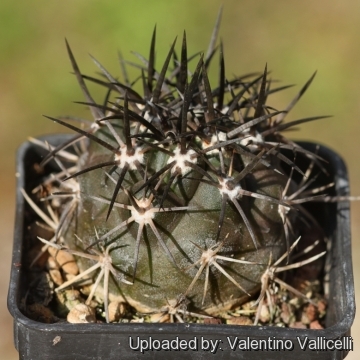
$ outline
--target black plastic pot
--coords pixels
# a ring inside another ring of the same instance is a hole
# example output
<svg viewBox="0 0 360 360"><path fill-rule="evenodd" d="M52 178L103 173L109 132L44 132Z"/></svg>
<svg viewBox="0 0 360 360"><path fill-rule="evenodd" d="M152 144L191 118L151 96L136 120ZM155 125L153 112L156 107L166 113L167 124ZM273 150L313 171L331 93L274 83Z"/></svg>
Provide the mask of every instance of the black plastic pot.
<svg viewBox="0 0 360 360"><path fill-rule="evenodd" d="M20 188L31 189L34 172L32 165L42 157L41 151L30 143L25 143L19 150L17 160L17 204L11 277L8 298L8 308L14 319L14 342L21 359L41 360L46 359L82 360L89 359L159 359L180 358L203 359L211 357L222 359L252 359L343 359L352 345L350 330L355 314L354 286L352 267L349 204L345 202L332 204L319 204L316 212L321 215L319 219L331 241L331 248L328 253L330 265L328 309L326 319L326 328L322 330L310 330L281 328L269 326L252 327L248 326L189 324L84 324L77 325L66 323L45 324L31 320L22 314L19 309L20 301L26 290L26 271L22 267L28 246L26 242L25 204ZM334 192L338 195L349 195L349 186L345 164L337 154L322 146L318 154L328 161L328 171L331 176L326 178L325 183L334 180L336 184ZM46 137L52 144L65 140L60 136ZM309 150L313 150L315 145L308 143L301 144ZM265 346L265 342L268 350L257 350L253 347ZM285 350L269 350L277 344ZM341 349L329 350L333 345ZM248 348L248 350L241 350L238 345Z"/></svg>

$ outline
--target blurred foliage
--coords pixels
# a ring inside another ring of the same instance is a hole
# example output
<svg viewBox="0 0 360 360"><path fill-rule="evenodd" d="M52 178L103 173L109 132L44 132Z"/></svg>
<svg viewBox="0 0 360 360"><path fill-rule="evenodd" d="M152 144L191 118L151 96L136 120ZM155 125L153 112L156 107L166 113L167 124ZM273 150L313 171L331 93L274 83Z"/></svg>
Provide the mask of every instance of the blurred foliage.
<svg viewBox="0 0 360 360"><path fill-rule="evenodd" d="M176 1L154 0L150 2L113 0L93 1L80 0L23 2L21 6L10 0L2 0L0 4L0 22L3 35L0 43L1 105L3 118L1 122L1 149L11 145L12 149L29 135L57 131L56 127L40 116L44 113L49 115L68 114L86 115L85 109L70 103L74 100L82 100L82 95L70 70L64 43L65 36L71 45L82 71L91 75L97 69L88 56L90 52L115 75L120 74L117 52L121 51L125 58L131 61L139 62L130 51L136 51L147 57L152 28L157 24L157 57L161 63L175 36L180 36L185 28L187 32L190 53L200 50L206 51L217 12L223 2L224 8L221 30L228 76L262 70L267 61L273 80L284 80L283 84L293 83L301 86L314 71L318 70L317 78L307 94L294 111L293 116L333 114L333 119L307 125L304 131L293 136L320 140L330 145L335 144L340 134L342 139L350 139L360 128L357 119L359 108L357 97L360 85L360 73L357 69L360 58L360 53L357 45L357 35L360 30L360 3L356 1L341 2L337 0L323 2L287 0L254 1L250 0L218 0ZM276 96L273 104L281 110L298 89L290 89ZM216 81L217 69L213 68L211 73L212 79ZM4 160L9 167L13 160L8 156Z"/></svg>
<svg viewBox="0 0 360 360"><path fill-rule="evenodd" d="M357 120L359 109L357 98L360 84L360 71L356 70L360 59L360 53L357 45L357 35L360 30L360 3L356 1L341 2L337 0L323 2L287 0L254 1L250 0L218 0L176 1L154 0L150 2L113 0L93 1L56 1L40 0L18 4L10 0L3 0L0 4L0 25L5 35L0 43L1 103L3 118L1 122L1 147L17 145L29 135L55 131L56 127L40 116L44 113L49 115L68 114L86 115L84 108L70 103L74 100L82 100L82 95L70 70L64 43L65 36L71 45L82 71L91 75L97 69L88 56L90 52L115 75L120 73L117 56L119 49L127 60L139 62L130 51L136 51L147 57L152 28L157 24L157 57L161 63L175 36L181 36L183 29L187 31L190 53L200 50L206 51L217 12L223 2L224 8L221 30L228 76L262 70L267 61L273 80L284 80L283 84L294 83L301 87L314 71L318 70L317 78L304 98L296 108L293 116L332 114L335 118L306 126L304 132L295 135L299 137L316 138L331 145L336 142L340 133L342 139L351 137L360 127ZM292 98L298 88L285 91L274 98L274 105L280 109ZM211 74L214 81L218 75L214 67Z"/></svg>

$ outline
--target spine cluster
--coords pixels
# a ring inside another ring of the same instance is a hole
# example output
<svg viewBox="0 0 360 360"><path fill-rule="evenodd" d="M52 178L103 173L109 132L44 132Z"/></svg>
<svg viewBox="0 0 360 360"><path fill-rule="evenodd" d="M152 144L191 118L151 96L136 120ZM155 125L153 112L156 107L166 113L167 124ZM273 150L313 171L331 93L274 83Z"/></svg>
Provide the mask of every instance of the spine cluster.
<svg viewBox="0 0 360 360"><path fill-rule="evenodd" d="M243 302L260 293L257 303L261 307L266 297L270 297L272 283L282 284L276 273L315 261L323 252L302 262L291 262L291 254L302 232L296 227L301 221L309 227L317 226L316 221L303 207L303 203L322 199L320 193L333 184L320 188L311 187L313 174L323 169L322 159L285 137L283 131L300 124L325 117L313 117L285 122L285 118L313 80L315 73L285 109L277 110L267 104L270 95L287 87L273 88L266 66L262 73L227 79L222 44L218 46L212 41L207 55L188 56L185 32L178 57L175 39L162 66L157 68L155 62L156 29L154 30L148 60L137 54L142 63L139 67L139 77L132 83L126 71L126 63L122 58L123 82L112 76L97 60L93 59L102 74L99 79L81 73L68 43L67 48L74 73L85 97L84 104L90 108L92 120L69 117L48 118L74 131L74 135L57 147L37 140L38 145L50 150L40 165L55 164L57 168L35 190L49 206L42 210L23 192L29 203L52 229L53 238L43 239L45 246L70 253L78 258L80 274L56 288L60 292L98 271L86 303L90 304L98 289L103 298L106 318L109 322L109 301L126 302L140 312L150 314L155 312L171 316L172 321L183 321L186 313L201 317L214 316ZM87 88L87 82L96 83L104 89L106 96L102 103L96 102ZM218 84L211 88L207 71L219 52ZM299 168L296 159L300 157L307 158L309 169ZM296 293L300 292L289 285L288 289ZM216 39L217 26L211 39ZM259 311L254 322L259 321Z"/></svg>

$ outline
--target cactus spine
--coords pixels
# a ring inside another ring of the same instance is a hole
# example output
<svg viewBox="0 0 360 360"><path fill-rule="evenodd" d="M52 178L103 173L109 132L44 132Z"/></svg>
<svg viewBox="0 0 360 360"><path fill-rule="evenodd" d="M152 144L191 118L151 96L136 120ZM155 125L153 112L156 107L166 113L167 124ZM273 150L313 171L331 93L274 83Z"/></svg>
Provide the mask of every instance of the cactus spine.
<svg viewBox="0 0 360 360"><path fill-rule="evenodd" d="M97 60L93 59L104 76L100 79L86 76L81 73L68 43L66 43L73 70L93 117L93 121L80 120L80 126L69 118L48 118L75 131L76 135L59 147L50 147L48 156L42 162L56 161L60 170L45 181L49 193L47 199L58 200L52 210L60 216L52 240L42 239L47 245L67 250L77 256L82 274L58 287L58 292L92 271L99 271L89 298L94 296L96 289L103 297L108 321L108 302L115 299L127 302L141 313L161 312L163 308L181 309L185 303L189 310L200 314L215 315L247 300L259 290L270 259L274 263L286 253L299 234L292 225L297 221L296 210L302 206L287 195L290 190L294 193L301 187L284 174L283 164L304 175L292 159L282 154L281 149L289 149L321 166L319 159L282 135L281 131L295 125L322 118L314 117L284 123L285 117L310 84L314 75L284 111L275 110L267 104L269 95L284 88L271 89L266 66L262 74L226 79L223 49L220 43L219 81L216 87L211 87L207 72L217 49L212 42L207 56L199 55L195 69L190 68L185 32L178 58L175 39L161 68L155 68L155 30L148 60L143 59L140 73L143 95L135 91L124 71L124 82L117 81ZM95 102L87 87L88 80L104 88L106 95L104 103ZM304 197L302 202L314 200ZM73 165L65 167L64 161Z"/></svg>

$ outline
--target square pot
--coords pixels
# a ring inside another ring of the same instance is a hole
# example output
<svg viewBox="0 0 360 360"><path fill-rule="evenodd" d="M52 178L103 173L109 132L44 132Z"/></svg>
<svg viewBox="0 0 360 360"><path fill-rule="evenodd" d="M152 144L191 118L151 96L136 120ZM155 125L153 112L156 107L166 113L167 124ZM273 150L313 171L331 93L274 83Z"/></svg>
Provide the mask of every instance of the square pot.
<svg viewBox="0 0 360 360"><path fill-rule="evenodd" d="M319 330L283 328L271 326L239 326L235 325L171 324L128 323L118 324L72 324L63 322L51 324L47 324L28 319L20 310L20 302L26 292L27 276L22 264L29 246L26 242L26 212L25 201L19 189L31 190L34 173L33 164L39 161L44 154L41 149L30 143L24 143L19 150L17 157L17 201L11 276L8 297L8 308L14 319L14 343L21 359L81 360L98 359L159 359L178 358L205 359L211 356L220 359L307 359L343 359L353 347L350 330L355 314L354 286L351 255L350 215L348 202L311 204L315 210L331 244L328 254L330 264L328 285L329 291L325 329ZM346 168L342 159L330 149L321 146L318 154L329 162L326 166L330 176L320 175L318 181L326 184L335 181L335 195L349 195L349 186ZM62 135L43 137L53 145L63 142L66 136ZM305 149L313 151L316 144L308 143L300 143ZM268 350L259 350L260 346Z"/></svg>

